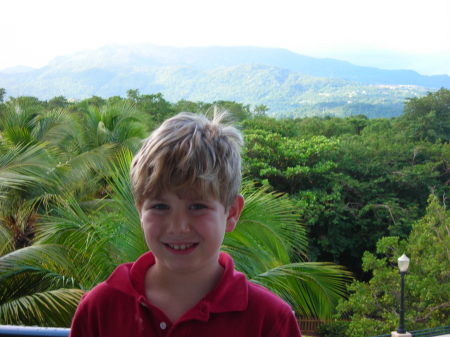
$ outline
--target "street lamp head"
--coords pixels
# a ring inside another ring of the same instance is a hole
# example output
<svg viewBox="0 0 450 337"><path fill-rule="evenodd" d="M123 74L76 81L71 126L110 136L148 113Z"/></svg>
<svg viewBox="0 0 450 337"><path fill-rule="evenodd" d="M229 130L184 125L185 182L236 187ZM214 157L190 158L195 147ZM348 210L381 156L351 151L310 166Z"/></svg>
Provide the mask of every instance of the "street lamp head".
<svg viewBox="0 0 450 337"><path fill-rule="evenodd" d="M398 267L400 272L403 273L407 271L409 266L410 259L404 254L399 258L398 259Z"/></svg>

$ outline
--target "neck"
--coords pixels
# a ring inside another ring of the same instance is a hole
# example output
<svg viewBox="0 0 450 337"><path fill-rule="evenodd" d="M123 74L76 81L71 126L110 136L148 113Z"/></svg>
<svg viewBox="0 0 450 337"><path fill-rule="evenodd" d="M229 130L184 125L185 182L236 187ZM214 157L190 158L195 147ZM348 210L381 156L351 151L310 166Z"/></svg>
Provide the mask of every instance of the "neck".
<svg viewBox="0 0 450 337"><path fill-rule="evenodd" d="M162 267L156 262L148 271L146 277L146 284L151 285L151 288L170 293L174 295L185 295L187 292L198 298L199 300L212 290L218 283L223 273L223 268L219 263L217 259L216 262L209 264L201 269L194 272L182 273L184 272L173 272Z"/></svg>

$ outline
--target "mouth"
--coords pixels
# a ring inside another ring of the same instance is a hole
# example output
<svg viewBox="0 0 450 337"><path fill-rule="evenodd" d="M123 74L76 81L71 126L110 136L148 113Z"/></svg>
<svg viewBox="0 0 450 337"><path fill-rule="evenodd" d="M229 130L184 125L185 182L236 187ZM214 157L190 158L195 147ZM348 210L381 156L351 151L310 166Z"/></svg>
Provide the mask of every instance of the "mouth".
<svg viewBox="0 0 450 337"><path fill-rule="evenodd" d="M187 253L193 250L198 244L199 243L164 243L164 245L172 251L178 253Z"/></svg>

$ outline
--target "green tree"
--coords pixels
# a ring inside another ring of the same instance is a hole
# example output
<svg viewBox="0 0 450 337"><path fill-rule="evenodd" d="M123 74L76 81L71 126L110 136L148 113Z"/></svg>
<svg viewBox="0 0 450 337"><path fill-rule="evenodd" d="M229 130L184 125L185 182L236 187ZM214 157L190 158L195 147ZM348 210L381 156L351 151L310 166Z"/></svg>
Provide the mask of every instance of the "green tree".
<svg viewBox="0 0 450 337"><path fill-rule="evenodd" d="M278 134L284 137L300 137L303 135L299 128L299 120L287 119L277 119L265 116L254 116L253 118L244 120L241 124L244 130L263 130L269 132Z"/></svg>
<svg viewBox="0 0 450 337"><path fill-rule="evenodd" d="M7 146L0 143L0 225L2 233L2 239L0 242L3 252L28 246L32 243L35 236L35 229L37 218L37 209L40 201L43 195L43 190L52 184L49 180L53 176L48 173L56 162L42 144L26 146L21 145Z"/></svg>
<svg viewBox="0 0 450 337"><path fill-rule="evenodd" d="M156 93L158 94L142 95L139 96L137 102L137 107L142 111L150 115L155 122L159 124L174 114L174 111L170 102L166 101L161 93Z"/></svg>
<svg viewBox="0 0 450 337"><path fill-rule="evenodd" d="M415 141L408 137L393 120L369 120L361 115L347 118L309 118L289 120L277 120L266 117L255 117L242 123L246 137L246 146L244 150L244 173L263 184L267 183L279 191L286 192L300 210L300 221L307 226L310 239L309 258L313 261L330 261L347 266L360 278L368 278L361 268L361 257L365 250L374 250L377 240L384 236L393 235L406 238L411 229L411 223L423 215L427 204L426 197L432 189L438 195L447 195L450 191L446 182L450 179L449 161L450 147L448 143L436 144L424 141Z"/></svg>
<svg viewBox="0 0 450 337"><path fill-rule="evenodd" d="M99 108L106 104L106 100L101 97L95 95L91 97L83 100L76 105L82 110L87 110L89 106L95 106L98 108Z"/></svg>
<svg viewBox="0 0 450 337"><path fill-rule="evenodd" d="M4 98L6 94L6 90L4 88L0 88L0 103L3 103L4 102Z"/></svg>
<svg viewBox="0 0 450 337"><path fill-rule="evenodd" d="M408 330L413 330L441 326L450 324L450 237L449 233L450 223L450 214L434 195L431 195L425 216L415 223L408 239L399 241L398 237L384 237L377 242L377 255L366 251L363 258L363 268L373 274L369 282L354 281L349 287L351 294L347 300L340 303L338 309L342 316L351 318L347 332L350 337L374 335L391 332L398 327L400 286L400 278L397 268L397 259L401 254L405 253L409 256L411 261L405 284L405 296L406 302L405 325Z"/></svg>
<svg viewBox="0 0 450 337"><path fill-rule="evenodd" d="M202 113L204 114L211 108L212 104L208 103L200 102L194 102L186 100L180 100L174 104L173 107L175 113L182 112Z"/></svg>
<svg viewBox="0 0 450 337"><path fill-rule="evenodd" d="M224 110L228 112L234 121L242 121L251 118L250 105L246 105L238 102L220 100L218 101L213 102L213 106L215 106L221 110Z"/></svg>
<svg viewBox="0 0 450 337"><path fill-rule="evenodd" d="M165 100L162 93L150 94L141 95L138 89L131 89L127 91L127 100L132 103L141 111L147 114L151 117L152 123L152 128L158 125L166 119L176 113L171 103Z"/></svg>
<svg viewBox="0 0 450 337"><path fill-rule="evenodd" d="M263 104L258 104L260 105L256 105L253 110L253 113L258 116L265 116L267 111L270 109L265 105Z"/></svg>
<svg viewBox="0 0 450 337"><path fill-rule="evenodd" d="M133 151L137 148L139 142L145 135L144 119L142 114L132 105L127 102L122 102L115 104L107 104L100 107L93 105L89 106L87 110L79 114L79 127L76 131L76 133L71 133L74 137L81 134L82 138L79 142L83 151L101 146L106 144L110 144L127 147Z"/></svg>
<svg viewBox="0 0 450 337"><path fill-rule="evenodd" d="M128 89L126 95L127 93L127 99L131 101L133 103L137 103L139 99L140 96L139 89Z"/></svg>
<svg viewBox="0 0 450 337"><path fill-rule="evenodd" d="M327 159L323 154L330 151L336 147L339 142L320 136L312 137L308 139L303 139L287 138L275 133L268 132L264 130L245 130L245 141L246 145L243 156L244 160L244 174L248 175L259 180L267 180L271 186L277 190L293 194L298 191L306 189L318 184L318 181L322 179L323 175L336 167L335 163Z"/></svg>
<svg viewBox="0 0 450 337"><path fill-rule="evenodd" d="M416 140L427 140L433 142L440 141L450 143L450 90L443 88L435 92L429 92L426 96L418 98L412 98L407 101L404 108L404 113L399 119L400 125L407 130L409 136Z"/></svg>
<svg viewBox="0 0 450 337"><path fill-rule="evenodd" d="M117 105L121 103L124 103L124 99L122 97L118 96L113 96L108 98L106 104L111 105Z"/></svg>
<svg viewBox="0 0 450 337"><path fill-rule="evenodd" d="M66 97L62 96L56 96L48 101L47 104L50 109L60 108L64 108L68 106L69 104L69 103Z"/></svg>
<svg viewBox="0 0 450 337"><path fill-rule="evenodd" d="M36 229L36 224L40 216L51 209L51 204L60 198L76 195L79 200L86 200L96 195L102 195L105 184L102 180L102 173L108 161L113 159L114 153L123 146L135 150L143 135L144 126L140 121L136 111L123 105L109 106L100 111L93 106L91 114L85 113L82 118L63 109L37 111L34 107L27 104L23 107L20 99L12 103L8 102L6 111L0 116L0 224L10 240L10 244L15 250L32 244ZM87 179L90 183L86 184Z"/></svg>

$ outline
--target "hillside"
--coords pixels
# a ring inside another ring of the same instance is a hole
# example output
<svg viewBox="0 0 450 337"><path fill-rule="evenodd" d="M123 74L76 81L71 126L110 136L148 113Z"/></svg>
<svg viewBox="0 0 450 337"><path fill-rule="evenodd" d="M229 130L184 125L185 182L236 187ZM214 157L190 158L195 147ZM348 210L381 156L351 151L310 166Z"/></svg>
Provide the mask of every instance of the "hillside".
<svg viewBox="0 0 450 337"><path fill-rule="evenodd" d="M375 68L356 66L346 62L330 59L322 59L305 56L281 49L249 47L219 47L185 48L162 47L150 45L131 46L108 46L95 50L80 52L70 55L56 58L46 66L39 69L14 71L0 71L0 88L5 88L8 96L29 95L44 99L62 95L68 98L79 99L95 95L106 97L117 95L124 96L128 89L138 89L144 93L162 92L165 98L171 101L183 99L199 101L231 100L253 105L264 104L269 107L269 114L280 116L296 116L318 114L346 115L363 113L371 117L387 117L401 114L405 98L420 96L439 87L450 87L450 76L443 75L425 76L409 70L384 70Z"/></svg>

